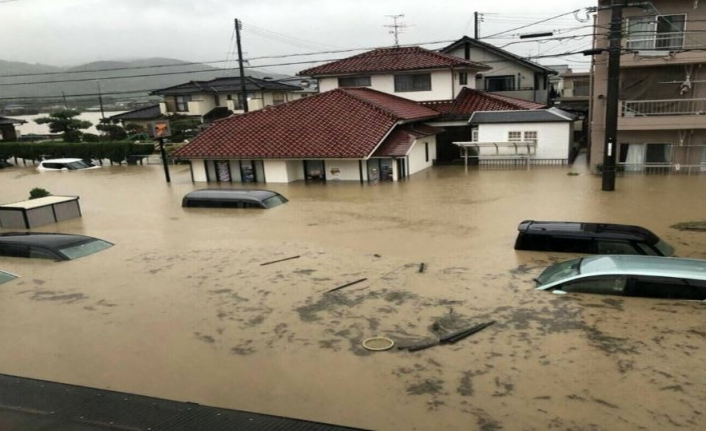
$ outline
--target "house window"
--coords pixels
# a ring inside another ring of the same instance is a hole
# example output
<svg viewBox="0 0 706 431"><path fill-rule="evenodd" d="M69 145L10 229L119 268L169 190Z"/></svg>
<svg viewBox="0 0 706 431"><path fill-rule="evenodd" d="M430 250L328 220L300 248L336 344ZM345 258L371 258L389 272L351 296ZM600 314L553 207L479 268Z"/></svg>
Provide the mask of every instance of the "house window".
<svg viewBox="0 0 706 431"><path fill-rule="evenodd" d="M468 73L464 72L460 72L459 75L459 85L467 85L468 83Z"/></svg>
<svg viewBox="0 0 706 431"><path fill-rule="evenodd" d="M273 92L273 104L276 105L285 103L285 97L283 92Z"/></svg>
<svg viewBox="0 0 706 431"><path fill-rule="evenodd" d="M371 87L371 76L354 76L352 77L344 77L338 78L338 87Z"/></svg>
<svg viewBox="0 0 706 431"><path fill-rule="evenodd" d="M671 50L682 49L684 46L684 34L686 18L686 14L679 14L677 15L662 15L643 17L629 18L626 22L627 48L635 50L647 50L656 49Z"/></svg>
<svg viewBox="0 0 706 431"><path fill-rule="evenodd" d="M590 82L589 80L578 80L574 82L573 95L574 97L585 96L589 96Z"/></svg>
<svg viewBox="0 0 706 431"><path fill-rule="evenodd" d="M522 132L520 131L509 131L508 134L508 141L511 142L521 142L522 140Z"/></svg>
<svg viewBox="0 0 706 431"><path fill-rule="evenodd" d="M190 96L175 96L175 100L176 110L178 112L187 112L188 110L188 101L190 101Z"/></svg>
<svg viewBox="0 0 706 431"><path fill-rule="evenodd" d="M471 141L474 142L478 142L478 129L476 128L471 130Z"/></svg>
<svg viewBox="0 0 706 431"><path fill-rule="evenodd" d="M525 131L523 141L527 142L531 142L535 144L536 146L537 140L537 131Z"/></svg>
<svg viewBox="0 0 706 431"><path fill-rule="evenodd" d="M394 76L395 92L429 91L431 91L431 75L427 73L425 74L412 74L396 75Z"/></svg>
<svg viewBox="0 0 706 431"><path fill-rule="evenodd" d="M515 75L508 75L504 76L485 77L485 87L486 91L492 92L507 91L513 91L516 89L515 82Z"/></svg>

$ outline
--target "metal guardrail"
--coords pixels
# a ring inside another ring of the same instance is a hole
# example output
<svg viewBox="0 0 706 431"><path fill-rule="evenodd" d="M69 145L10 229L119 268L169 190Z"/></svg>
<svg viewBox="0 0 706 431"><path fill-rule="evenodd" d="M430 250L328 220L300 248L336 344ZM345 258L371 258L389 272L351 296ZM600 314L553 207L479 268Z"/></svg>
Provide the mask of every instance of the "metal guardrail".
<svg viewBox="0 0 706 431"><path fill-rule="evenodd" d="M641 165L622 163L617 163L618 174L623 175L639 174L644 175L691 175L706 174L706 164L682 165L684 164L639 164Z"/></svg>
<svg viewBox="0 0 706 431"><path fill-rule="evenodd" d="M706 115L706 98L696 98L692 99L672 99L656 100L622 101L622 117L628 117L653 116L674 115Z"/></svg>

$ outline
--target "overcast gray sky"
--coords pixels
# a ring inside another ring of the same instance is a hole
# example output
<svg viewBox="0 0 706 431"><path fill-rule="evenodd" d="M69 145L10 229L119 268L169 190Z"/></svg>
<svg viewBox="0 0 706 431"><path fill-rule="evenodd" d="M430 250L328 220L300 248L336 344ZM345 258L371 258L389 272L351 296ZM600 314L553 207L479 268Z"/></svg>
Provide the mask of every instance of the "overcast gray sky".
<svg viewBox="0 0 706 431"><path fill-rule="evenodd" d="M578 9L596 5L596 1L578 0L497 0L487 1L465 0L300 0L296 1L276 0L0 0L0 39L3 43L0 59L63 66L75 65L92 61L163 57L192 61L216 61L234 57L234 17L243 21L242 43L246 58L253 58L344 49L392 46L394 39L386 25L394 24L390 15L405 14L397 22L407 26L400 35L400 44L419 44L428 48L440 48L443 43L433 45L427 43L457 40L464 35L473 36L473 12L482 12L481 37ZM519 42L518 33L538 31L559 30L555 37L589 35L591 22L581 22L570 14L543 24L503 35L514 38L485 40L496 45L512 44L505 48L521 56L557 54L590 47L590 37L543 42ZM286 73L307 68L316 64L276 66L282 63L301 62L313 59L307 56L253 60L251 64ZM569 64L577 69L586 69L588 58L575 56L570 63L560 58L538 60L544 64ZM582 11L577 18L587 18ZM339 58L353 54L336 54Z"/></svg>

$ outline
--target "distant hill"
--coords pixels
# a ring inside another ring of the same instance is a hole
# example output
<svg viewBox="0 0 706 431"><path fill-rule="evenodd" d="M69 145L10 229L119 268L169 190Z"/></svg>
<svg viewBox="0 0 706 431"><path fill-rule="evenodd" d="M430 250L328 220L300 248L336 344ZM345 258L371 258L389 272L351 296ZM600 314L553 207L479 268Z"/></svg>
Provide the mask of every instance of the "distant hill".
<svg viewBox="0 0 706 431"><path fill-rule="evenodd" d="M150 91L175 85L194 80L208 80L219 77L239 76L238 70L225 70L204 64L194 64L176 59L160 58L150 58L125 61L100 61L67 68L46 65L4 61L0 59L0 109L5 105L22 102L13 98L41 98L41 103L57 103L62 97L62 92L69 98L79 95L95 95L98 91L98 87L107 100L113 97L123 99L142 95L143 97ZM246 74L257 78L269 77L280 79L287 77L286 75L266 73L246 70ZM228 65L232 69L238 65L234 62ZM48 75L36 75L43 73L52 73ZM135 94L128 94L128 92L140 92ZM6 75L24 75L10 77Z"/></svg>

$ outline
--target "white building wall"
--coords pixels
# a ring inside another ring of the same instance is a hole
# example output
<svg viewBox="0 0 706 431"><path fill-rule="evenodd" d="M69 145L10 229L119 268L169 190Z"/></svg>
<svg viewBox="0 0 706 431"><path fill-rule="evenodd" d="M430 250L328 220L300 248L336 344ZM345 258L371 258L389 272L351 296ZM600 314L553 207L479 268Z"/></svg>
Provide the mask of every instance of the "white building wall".
<svg viewBox="0 0 706 431"><path fill-rule="evenodd" d="M463 87L458 84L458 75L450 70L431 71L431 91L407 92L395 92L394 81L394 74L385 74L371 75L371 86L368 88L416 101L448 100L455 98L458 93ZM320 92L323 92L338 88L338 77L328 77L319 79L319 86ZM471 71L469 74L467 87L471 88L475 88L475 82L474 75ZM425 72L415 72L418 73L427 73Z"/></svg>
<svg viewBox="0 0 706 431"><path fill-rule="evenodd" d="M358 160L325 159L326 175L327 181L334 181L338 180L349 181L360 181L360 169ZM338 170L338 174L336 174L336 170Z"/></svg>
<svg viewBox="0 0 706 431"><path fill-rule="evenodd" d="M436 136L430 136L416 140L408 156L409 164L408 170L410 175L433 166L433 159L436 153ZM428 143L428 161L427 158L426 143Z"/></svg>
<svg viewBox="0 0 706 431"><path fill-rule="evenodd" d="M191 95L191 101L187 102L188 104L188 112L181 112L179 113L190 115L203 115L207 113L212 110L215 106L215 101L212 95L199 94Z"/></svg>
<svg viewBox="0 0 706 431"><path fill-rule="evenodd" d="M205 165L204 160L198 159L191 159L190 162L191 170L194 183L195 182L206 182L207 180Z"/></svg>
<svg viewBox="0 0 706 431"><path fill-rule="evenodd" d="M569 151L571 143L571 122L562 122L560 123L523 123L501 124L480 124L478 127L478 142L508 142L508 132L513 131L537 131L537 140L536 153L534 159L568 159ZM510 155L515 154L513 149L504 149L500 154ZM483 149L480 155L494 153L496 149Z"/></svg>

